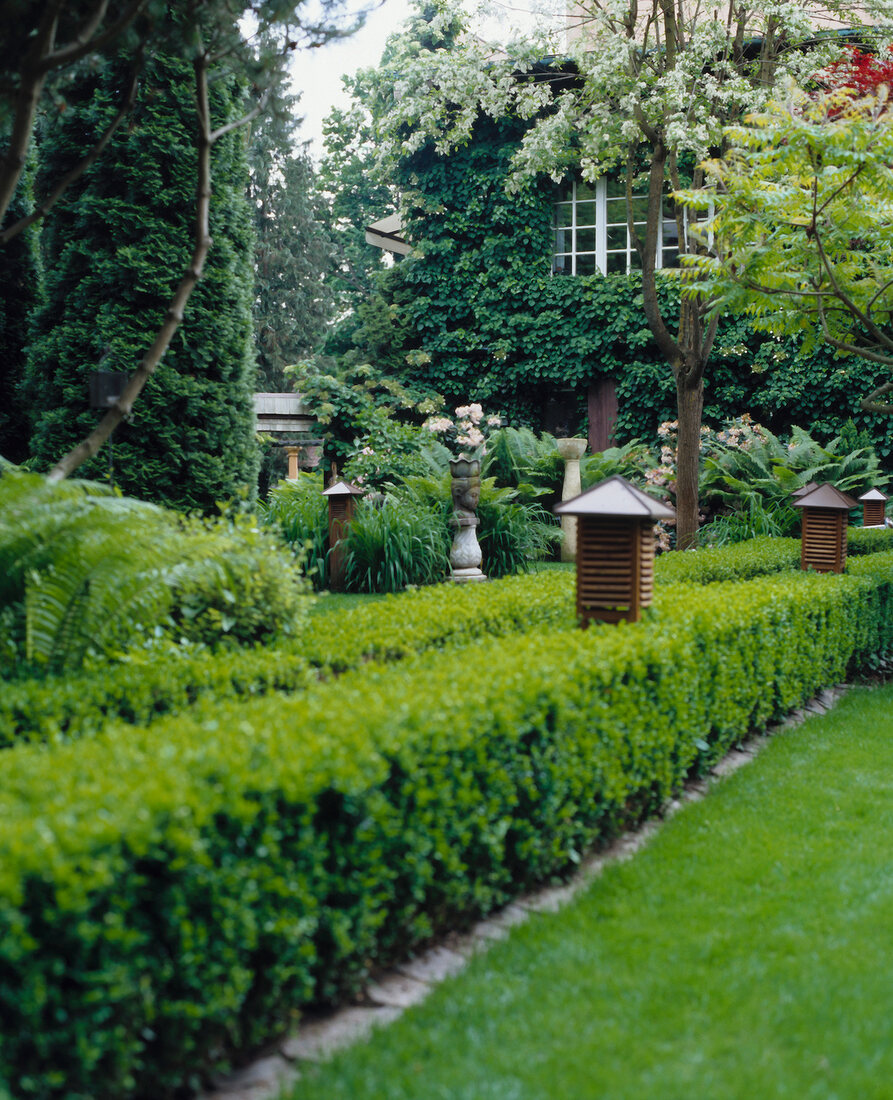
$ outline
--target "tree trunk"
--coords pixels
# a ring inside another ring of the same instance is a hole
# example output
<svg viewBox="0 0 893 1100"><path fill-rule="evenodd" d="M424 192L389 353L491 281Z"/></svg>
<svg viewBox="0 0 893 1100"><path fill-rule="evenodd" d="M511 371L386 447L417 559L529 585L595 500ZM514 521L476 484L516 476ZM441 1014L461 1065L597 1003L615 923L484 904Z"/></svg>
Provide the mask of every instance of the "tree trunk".
<svg viewBox="0 0 893 1100"><path fill-rule="evenodd" d="M703 370L684 363L674 369L676 387L678 418L676 480L676 549L688 549L696 546L699 526L698 488L699 480L700 438L703 404Z"/></svg>

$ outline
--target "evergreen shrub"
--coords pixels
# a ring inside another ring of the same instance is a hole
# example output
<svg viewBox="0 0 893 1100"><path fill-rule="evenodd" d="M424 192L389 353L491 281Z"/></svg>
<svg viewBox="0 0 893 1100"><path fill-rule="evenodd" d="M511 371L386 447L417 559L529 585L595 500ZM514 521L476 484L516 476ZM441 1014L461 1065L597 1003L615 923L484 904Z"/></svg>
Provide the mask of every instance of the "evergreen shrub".
<svg viewBox="0 0 893 1100"><path fill-rule="evenodd" d="M98 412L89 407L89 374L94 371L132 372L147 351L165 317L173 293L188 266L194 242L196 171L194 75L189 61L156 53L146 64L128 125L119 127L101 157L80 176L42 222L41 243L45 273L45 300L33 319L21 399L32 415L30 453L34 468L48 469L96 427ZM117 427L112 441L80 468L82 477L106 481L110 446L114 448L116 482L126 494L183 510L215 514L217 502L255 491L259 460L252 395L255 381L252 315L254 292L252 216L247 197L248 172L245 130L234 130L215 141L211 152L210 247L201 278L188 300L183 320L163 358L134 405L132 418ZM65 85L65 109L44 115L34 196L39 202L91 148L117 111L122 60L96 58ZM247 91L234 76L218 73L209 86L213 128L243 115Z"/></svg>
<svg viewBox="0 0 893 1100"><path fill-rule="evenodd" d="M290 636L285 646L222 654L177 652L112 665L75 677L51 677L9 685L0 696L0 748L21 740L57 740L95 733L111 720L146 725L167 714L181 712L203 698L240 697L301 690L311 680L357 668L368 663L396 661L432 649L456 648L475 639L574 624L572 575L554 572L537 577L509 577L491 584L417 589L340 613L319 613L300 634Z"/></svg>
<svg viewBox="0 0 893 1100"><path fill-rule="evenodd" d="M398 661L431 650L453 649L487 637L502 637L549 629L570 629L574 624L574 573L551 571L531 576L513 576L484 585L444 585L412 590L342 612L326 613L324 605L304 630L289 637L285 646L220 655L176 653L117 664L76 677L56 677L8 685L0 697L0 748L21 740L72 738L95 732L113 719L144 725L168 714L181 712L202 698L232 698L301 690L308 682L370 664ZM662 554L656 561L655 578L660 586L742 580L799 569L799 540L764 539L722 548ZM849 529L850 555L867 555L893 550L893 532ZM851 560L847 570L854 572L858 562Z"/></svg>
<svg viewBox="0 0 893 1100"><path fill-rule="evenodd" d="M0 476L0 675L8 677L41 670L53 672L78 670L89 660L109 660L138 648L148 657L180 643L210 645L259 643L296 630L308 606L303 584L284 545L236 510L213 520L185 517L133 498L124 498L95 483L70 481L54 484L39 476L8 468Z"/></svg>
<svg viewBox="0 0 893 1100"><path fill-rule="evenodd" d="M732 743L893 645L893 553L860 560L858 576L795 574L711 586L677 585L662 589L649 622L486 641L454 654L430 654L388 669L367 668L296 697L206 707L199 719L168 719L148 729L114 730L54 749L25 745L6 751L0 809L4 826L0 866L0 1015L0 1083L18 1097L89 1096L95 1100L167 1095L288 1023L295 1005L331 1001L360 987L370 966L391 960L435 932L500 906L517 892L576 866L584 849L662 807L690 772L706 768ZM470 668L487 670L466 690Z"/></svg>

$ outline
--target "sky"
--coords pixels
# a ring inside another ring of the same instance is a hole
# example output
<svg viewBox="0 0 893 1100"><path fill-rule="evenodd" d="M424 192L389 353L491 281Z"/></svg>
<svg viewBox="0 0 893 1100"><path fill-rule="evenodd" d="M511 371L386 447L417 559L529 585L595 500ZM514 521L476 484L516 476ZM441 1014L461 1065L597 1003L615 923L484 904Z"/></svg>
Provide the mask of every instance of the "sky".
<svg viewBox="0 0 893 1100"><path fill-rule="evenodd" d="M411 0L383 0L369 16L362 30L348 38L330 43L317 49L303 50L296 54L292 65L293 91L301 93L301 110L304 116L300 138L310 142L310 152L317 161L322 154L322 122L333 106L346 107L349 101L342 88L341 77L378 63L387 37L399 28L412 12ZM486 38L508 39L511 26L523 27L532 19L531 12L540 0L490 0L495 14L475 16L475 23ZM358 0L351 0L355 11L365 6ZM475 9L469 0L469 10Z"/></svg>

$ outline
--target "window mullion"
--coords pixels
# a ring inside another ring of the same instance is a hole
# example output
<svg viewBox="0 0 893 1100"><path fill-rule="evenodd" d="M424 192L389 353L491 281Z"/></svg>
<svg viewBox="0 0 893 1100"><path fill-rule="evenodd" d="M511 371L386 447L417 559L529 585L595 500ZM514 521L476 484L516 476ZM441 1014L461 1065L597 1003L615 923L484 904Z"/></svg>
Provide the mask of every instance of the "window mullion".
<svg viewBox="0 0 893 1100"><path fill-rule="evenodd" d="M605 177L601 177L596 182L596 267L601 274L605 275L607 271L607 204L606 200L607 188L607 182Z"/></svg>

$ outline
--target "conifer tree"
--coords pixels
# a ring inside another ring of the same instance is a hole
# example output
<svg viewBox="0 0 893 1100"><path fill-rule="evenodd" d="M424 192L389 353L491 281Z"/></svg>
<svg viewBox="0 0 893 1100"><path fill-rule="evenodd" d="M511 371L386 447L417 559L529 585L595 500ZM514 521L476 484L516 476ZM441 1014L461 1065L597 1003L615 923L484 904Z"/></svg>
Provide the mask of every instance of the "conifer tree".
<svg viewBox="0 0 893 1100"><path fill-rule="evenodd" d="M335 266L333 241L325 224L327 212L310 155L295 139L300 122L298 97L285 94L252 126L250 148L250 199L256 233L254 319L259 384L260 388L276 391L288 388L283 368L311 354L321 339L334 311L332 280Z"/></svg>
<svg viewBox="0 0 893 1100"><path fill-rule="evenodd" d="M182 58L160 55L148 63L129 126L118 129L104 155L71 185L65 203L54 207L44 222L42 243L46 272L46 303L38 315L27 367L26 393L35 414L31 447L37 465L44 469L89 433L99 416L87 403L90 371L132 372L157 329L190 256L195 210L194 96L191 67ZM254 369L251 322L253 235L246 194L248 178L245 130L221 136L212 147L211 247L202 275L161 364L149 379L129 423L120 423L114 437L115 480L127 493L181 508L212 509L216 502L255 486L257 465L252 400ZM113 92L120 84L119 63L112 59L68 89L67 110L50 122L41 142L37 190L46 189L85 154L116 109ZM245 113L243 89L233 77L213 81L210 107L215 120L226 121ZM102 453L83 465L83 476L104 477L107 459Z"/></svg>
<svg viewBox="0 0 893 1100"><path fill-rule="evenodd" d="M41 284L37 229L33 226L18 235L5 249L0 249L0 397L0 456L17 464L27 458L29 429L27 410L21 388L24 372L29 317L38 304ZM4 224L8 224L28 214L33 206L31 195L34 165L32 156L8 209Z"/></svg>

